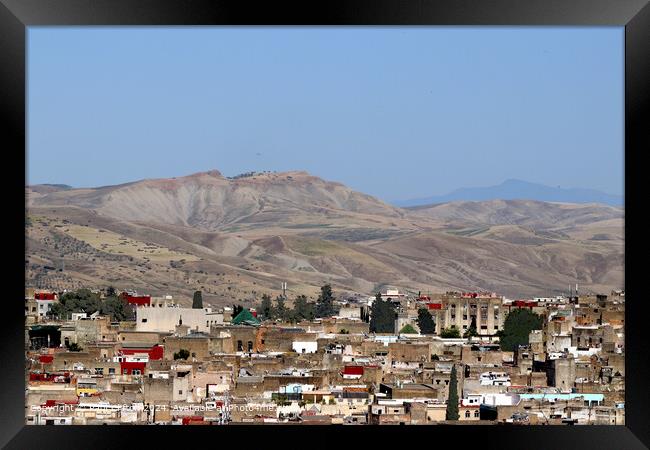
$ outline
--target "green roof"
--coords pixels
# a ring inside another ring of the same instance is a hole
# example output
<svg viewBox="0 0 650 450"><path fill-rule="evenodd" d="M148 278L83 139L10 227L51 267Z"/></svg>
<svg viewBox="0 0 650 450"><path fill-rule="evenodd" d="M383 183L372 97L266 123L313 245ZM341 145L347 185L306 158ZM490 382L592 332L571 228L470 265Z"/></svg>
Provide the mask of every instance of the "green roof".
<svg viewBox="0 0 650 450"><path fill-rule="evenodd" d="M236 317L232 319L231 323L237 325L242 324L256 326L260 325L260 321L255 317L252 314L248 309L244 308Z"/></svg>
<svg viewBox="0 0 650 450"><path fill-rule="evenodd" d="M48 331L56 331L60 329L60 325L34 325L29 328L33 331L41 331L45 330Z"/></svg>

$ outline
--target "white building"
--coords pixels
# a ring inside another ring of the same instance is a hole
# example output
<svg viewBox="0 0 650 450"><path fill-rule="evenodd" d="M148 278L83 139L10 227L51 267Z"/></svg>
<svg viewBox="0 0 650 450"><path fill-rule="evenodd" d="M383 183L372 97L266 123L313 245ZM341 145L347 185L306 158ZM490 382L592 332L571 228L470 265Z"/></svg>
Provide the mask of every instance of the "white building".
<svg viewBox="0 0 650 450"><path fill-rule="evenodd" d="M316 341L293 341L292 346L293 350L298 353L316 353L318 345Z"/></svg>
<svg viewBox="0 0 650 450"><path fill-rule="evenodd" d="M485 372L480 375L480 385L485 386L511 386L511 380L507 373L503 372L493 372Z"/></svg>
<svg viewBox="0 0 650 450"><path fill-rule="evenodd" d="M223 314L212 312L212 308L193 309L195 308L184 308L172 306L163 306L161 307L138 307L136 310L136 331L153 332L175 332L176 326L181 325L189 327L189 330L196 330L209 333L211 325L223 324Z"/></svg>

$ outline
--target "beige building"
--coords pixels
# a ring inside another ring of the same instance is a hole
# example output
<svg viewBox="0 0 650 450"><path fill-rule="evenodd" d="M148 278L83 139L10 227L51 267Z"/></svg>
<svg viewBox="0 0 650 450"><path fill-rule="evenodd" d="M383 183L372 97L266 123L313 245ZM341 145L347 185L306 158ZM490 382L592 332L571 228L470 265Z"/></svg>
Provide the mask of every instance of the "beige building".
<svg viewBox="0 0 650 450"><path fill-rule="evenodd" d="M503 299L493 294L471 294L449 293L442 296L440 300L442 304L441 310L436 313L436 331L439 335L444 328L454 328L458 329L461 335L468 330L474 318L476 324L476 330L480 336L490 336L495 334L502 329L505 318L505 311L503 307Z"/></svg>
<svg viewBox="0 0 650 450"><path fill-rule="evenodd" d="M204 332L209 332L211 326L223 324L223 314L214 312L209 308L196 309L192 308L184 308L164 305L161 307L151 307L141 306L136 309L136 331L165 332L175 332L177 324L187 326L190 330L194 330Z"/></svg>

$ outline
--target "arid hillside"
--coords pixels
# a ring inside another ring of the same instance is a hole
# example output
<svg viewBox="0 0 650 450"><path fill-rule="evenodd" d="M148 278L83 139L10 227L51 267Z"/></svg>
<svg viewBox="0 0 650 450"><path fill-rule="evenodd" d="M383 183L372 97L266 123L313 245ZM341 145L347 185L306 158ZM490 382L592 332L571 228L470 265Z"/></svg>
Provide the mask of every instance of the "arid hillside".
<svg viewBox="0 0 650 450"><path fill-rule="evenodd" d="M74 189L59 185L35 186L26 188L28 207L26 266L27 284L55 289L110 285L155 294L169 293L188 300L195 289L202 289L208 304L251 303L263 293L278 294L281 282L288 281L289 295L305 294L314 298L320 285L329 281L340 295L357 293L367 295L389 286L412 292L438 292L450 289L485 289L511 296L551 295L567 291L569 284L578 283L582 289L603 292L623 287L623 209L608 206L549 203L523 200L451 203L401 209L370 196L302 172L252 174L231 178L223 177L217 170L171 179L144 180L126 184L88 189Z"/></svg>

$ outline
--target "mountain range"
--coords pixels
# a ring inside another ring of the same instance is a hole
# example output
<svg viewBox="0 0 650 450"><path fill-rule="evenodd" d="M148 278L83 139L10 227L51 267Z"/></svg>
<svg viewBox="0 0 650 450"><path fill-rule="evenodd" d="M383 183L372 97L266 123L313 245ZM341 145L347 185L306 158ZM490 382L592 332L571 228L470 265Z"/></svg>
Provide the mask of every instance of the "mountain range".
<svg viewBox="0 0 650 450"><path fill-rule="evenodd" d="M396 206L407 207L461 201L513 200L522 199L549 202L580 203L597 203L615 206L623 206L624 202L623 196L604 193L593 189L553 187L515 179L509 179L498 185L485 187L461 188L444 195L393 202Z"/></svg>
<svg viewBox="0 0 650 450"><path fill-rule="evenodd" d="M158 295L170 293L188 301L193 291L200 288L208 305L256 302L262 293L279 294L281 283L287 281L289 298L301 294L314 298L322 284L330 283L339 295L368 295L391 286L409 292L442 292L450 289L494 291L509 296L556 295L568 290L568 285L578 283L582 289L603 292L623 286L624 209L601 204L550 203L530 199L443 203L404 208L387 204L371 196L303 172L260 173L228 178L215 170L175 178L142 180L120 185L78 189L63 185L26 186L27 209L25 266L27 283L36 287L56 289L110 286Z"/></svg>

